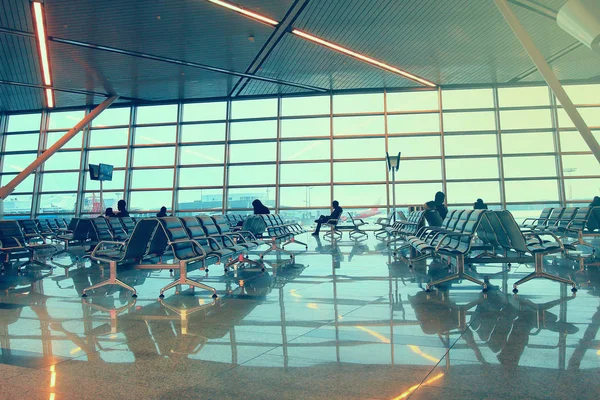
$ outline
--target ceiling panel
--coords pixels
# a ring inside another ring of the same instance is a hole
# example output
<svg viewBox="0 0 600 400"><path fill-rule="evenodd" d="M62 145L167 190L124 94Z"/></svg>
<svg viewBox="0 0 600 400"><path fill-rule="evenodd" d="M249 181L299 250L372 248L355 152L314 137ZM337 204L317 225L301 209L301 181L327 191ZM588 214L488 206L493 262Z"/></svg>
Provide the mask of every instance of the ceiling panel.
<svg viewBox="0 0 600 400"><path fill-rule="evenodd" d="M13 81L23 83L41 83L41 75L37 52L35 39L28 37L18 36L0 33L0 79Z"/></svg>
<svg viewBox="0 0 600 400"><path fill-rule="evenodd" d="M26 110L35 110L40 109L44 106L43 93L42 89L33 88L9 85L0 85L0 112L10 112Z"/></svg>
<svg viewBox="0 0 600 400"><path fill-rule="evenodd" d="M30 0L2 0L0 3L0 26L3 27L22 31L33 32L33 22L31 12L31 5Z"/></svg>
<svg viewBox="0 0 600 400"><path fill-rule="evenodd" d="M244 71L273 31L272 27L256 22L231 11L202 0L133 0L113 1L79 0L75 12L72 0L45 0L49 35L129 50L200 63L241 72Z"/></svg>
<svg viewBox="0 0 600 400"><path fill-rule="evenodd" d="M247 9L261 14L275 20L280 21L282 20L289 9L296 0L278 0L274 1L256 0L237 0L233 2ZM203 2L207 0L199 0Z"/></svg>

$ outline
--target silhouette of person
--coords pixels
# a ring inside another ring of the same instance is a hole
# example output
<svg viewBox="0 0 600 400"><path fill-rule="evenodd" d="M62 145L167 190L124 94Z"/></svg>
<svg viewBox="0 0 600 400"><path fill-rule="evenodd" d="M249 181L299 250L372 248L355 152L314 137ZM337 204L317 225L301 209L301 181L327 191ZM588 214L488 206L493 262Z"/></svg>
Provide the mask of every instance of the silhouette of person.
<svg viewBox="0 0 600 400"><path fill-rule="evenodd" d="M109 208L106 208L104 216L107 217L115 217L117 216L114 212L112 207L107 207Z"/></svg>
<svg viewBox="0 0 600 400"><path fill-rule="evenodd" d="M475 210L486 209L488 209L487 203L486 205L481 198L478 198L474 204L473 207Z"/></svg>
<svg viewBox="0 0 600 400"><path fill-rule="evenodd" d="M257 215L266 214L270 214L270 210L258 199L255 199L252 203L254 210L254 214Z"/></svg>
<svg viewBox="0 0 600 400"><path fill-rule="evenodd" d="M444 203L445 198L445 194L440 191L435 194L435 196L434 200L436 209L442 218L445 219L446 216L448 212L448 210Z"/></svg>
<svg viewBox="0 0 600 400"><path fill-rule="evenodd" d="M317 226L315 230L312 235L317 235L319 234L321 225L332 219L338 220L341 215L343 211L343 209L339 206L339 202L335 200L332 203L333 210L330 216L326 216L322 215L316 220Z"/></svg>
<svg viewBox="0 0 600 400"><path fill-rule="evenodd" d="M127 203L124 201L126 200L119 200L117 205L118 211L116 216L121 217L128 217L130 216L127 209Z"/></svg>
<svg viewBox="0 0 600 400"><path fill-rule="evenodd" d="M163 205L160 209L159 213L156 214L157 217L167 217L167 208L164 206Z"/></svg>

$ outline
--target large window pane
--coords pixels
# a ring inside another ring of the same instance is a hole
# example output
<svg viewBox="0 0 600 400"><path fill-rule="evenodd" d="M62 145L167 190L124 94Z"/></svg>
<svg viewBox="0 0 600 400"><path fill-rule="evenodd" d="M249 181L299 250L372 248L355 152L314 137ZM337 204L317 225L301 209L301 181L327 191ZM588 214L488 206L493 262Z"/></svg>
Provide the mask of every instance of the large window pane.
<svg viewBox="0 0 600 400"><path fill-rule="evenodd" d="M271 184L275 184L276 170L276 165L255 165L251 166L246 165L242 166L229 166L229 185L248 185Z"/></svg>
<svg viewBox="0 0 600 400"><path fill-rule="evenodd" d="M149 210L158 211L163 206L164 206L171 210L172 198L172 191L138 191L140 192L133 191L130 195L130 202L128 206L128 209L130 213L134 214L140 211Z"/></svg>
<svg viewBox="0 0 600 400"><path fill-rule="evenodd" d="M531 133L512 133L508 134L504 133L501 135L502 145L502 150L503 154L534 153L554 152L553 136L552 132L535 132Z"/></svg>
<svg viewBox="0 0 600 400"><path fill-rule="evenodd" d="M8 119L8 127L7 132L37 131L38 132L40 131L41 119L41 114L37 113L35 114L22 114L10 115Z"/></svg>
<svg viewBox="0 0 600 400"><path fill-rule="evenodd" d="M494 108L493 93L492 89L469 89L467 90L443 90L442 95L443 109L459 109L482 108Z"/></svg>
<svg viewBox="0 0 600 400"><path fill-rule="evenodd" d="M396 185L396 205L422 205L428 201L433 200L436 192L442 189L441 183L422 183L418 184L414 183L400 183ZM392 186L390 186L390 203L392 200Z"/></svg>
<svg viewBox="0 0 600 400"><path fill-rule="evenodd" d="M500 186L499 182L447 182L447 200L449 204L463 203L474 203L478 198L482 198L486 202L500 202Z"/></svg>
<svg viewBox="0 0 600 400"><path fill-rule="evenodd" d="M88 164L97 164L101 163L105 164L112 165L117 168L125 167L126 163L127 149L113 149L111 150L99 150L89 151L88 156Z"/></svg>
<svg viewBox="0 0 600 400"><path fill-rule="evenodd" d="M225 141L226 123L215 123L213 124L204 124L182 125L181 128L181 142L202 142Z"/></svg>
<svg viewBox="0 0 600 400"><path fill-rule="evenodd" d="M231 118L234 119L259 118L268 117L277 117L277 98L273 98L271 99L249 100L244 100L232 101L231 105L232 107Z"/></svg>
<svg viewBox="0 0 600 400"><path fill-rule="evenodd" d="M132 189L155 188L169 188L173 187L173 169L150 169L146 170L135 170L131 172L132 176Z"/></svg>
<svg viewBox="0 0 600 400"><path fill-rule="evenodd" d="M282 116L295 116L309 115L330 114L330 96L312 96L310 97L286 97L282 98Z"/></svg>
<svg viewBox="0 0 600 400"><path fill-rule="evenodd" d="M14 192L19 193L29 193L33 192L35 174L30 174L27 178L17 185ZM0 186L3 186L9 183L13 179L18 175L16 174L4 174L0 176ZM12 198L12 193L9 197L9 199ZM8 201L10 200L5 200Z"/></svg>
<svg viewBox="0 0 600 400"><path fill-rule="evenodd" d="M329 183L331 179L330 174L330 163L301 163L299 164L284 164L280 166L280 183L283 184L319 183Z"/></svg>
<svg viewBox="0 0 600 400"><path fill-rule="evenodd" d="M133 164L135 167L146 166L172 166L174 163L174 157L175 151L174 147L154 147L152 148L135 148L133 154Z"/></svg>
<svg viewBox="0 0 600 400"><path fill-rule="evenodd" d="M498 88L499 104L500 107L510 107L533 106L548 106L550 103L550 96L548 87L544 86L537 87L524 87Z"/></svg>
<svg viewBox="0 0 600 400"><path fill-rule="evenodd" d="M383 162L377 161L375 162L337 162L333 164L333 177L335 182L380 182L386 180L386 166Z"/></svg>
<svg viewBox="0 0 600 400"><path fill-rule="evenodd" d="M40 196L40 213L59 213L74 212L75 210L76 201L77 197L76 193L72 193L68 194L46 194Z"/></svg>
<svg viewBox="0 0 600 400"><path fill-rule="evenodd" d="M441 156L441 143L439 135L433 135L429 136L407 137L388 137L388 147L390 155L397 155L398 152L401 152L401 157Z"/></svg>
<svg viewBox="0 0 600 400"><path fill-rule="evenodd" d="M201 121L220 120L226 120L226 114L227 102L208 102L206 103L183 104L183 122Z"/></svg>
<svg viewBox="0 0 600 400"><path fill-rule="evenodd" d="M331 203L330 198L330 186L303 186L301 187L284 187L280 188L280 204L281 208L292 207L329 207Z"/></svg>
<svg viewBox="0 0 600 400"><path fill-rule="evenodd" d="M588 145L583 139L578 131L560 131L561 152L587 151L591 151ZM593 135L600 144L600 131L592 131Z"/></svg>
<svg viewBox="0 0 600 400"><path fill-rule="evenodd" d="M266 121L238 122L230 124L231 133L230 131L230 139L235 140L267 138L277 138L277 120L268 120Z"/></svg>
<svg viewBox="0 0 600 400"><path fill-rule="evenodd" d="M310 118L306 119L285 119L281 121L281 136L284 138L301 137L330 136L330 118Z"/></svg>
<svg viewBox="0 0 600 400"><path fill-rule="evenodd" d="M271 161L276 161L276 152L277 142L272 142L268 143L246 143L230 144L230 163L250 162Z"/></svg>
<svg viewBox="0 0 600 400"><path fill-rule="evenodd" d="M446 179L475 179L498 178L498 162L497 158L465 158L461 159L446 159Z"/></svg>
<svg viewBox="0 0 600 400"><path fill-rule="evenodd" d="M503 161L505 178L530 177L551 177L556 176L556 170L555 157L551 156L537 156L533 157L505 157Z"/></svg>
<svg viewBox="0 0 600 400"><path fill-rule="evenodd" d="M386 202L386 187L383 183L379 185L334 185L334 199L338 201L342 207L347 206L375 205L379 205Z"/></svg>
<svg viewBox="0 0 600 400"><path fill-rule="evenodd" d="M384 117L382 116L356 116L354 117L336 117L333 119L334 135L338 136L341 135L351 135L374 134L385 134Z"/></svg>
<svg viewBox="0 0 600 400"><path fill-rule="evenodd" d="M31 134L22 134L6 135L4 136L5 146L5 151L37 151L38 147L39 137L39 133L35 133Z"/></svg>
<svg viewBox="0 0 600 400"><path fill-rule="evenodd" d="M445 112L443 115L443 120L444 130L449 132L456 131L475 131L496 130L495 119L494 112L481 111L483 112L451 112L453 113Z"/></svg>
<svg viewBox="0 0 600 400"><path fill-rule="evenodd" d="M370 139L337 139L333 141L334 151L334 158L337 159L360 158L378 158L380 157L385 158L385 138L372 138Z"/></svg>
<svg viewBox="0 0 600 400"><path fill-rule="evenodd" d="M600 196L600 179L565 179L565 189L567 201L579 201L587 203L591 202L594 196Z"/></svg>
<svg viewBox="0 0 600 400"><path fill-rule="evenodd" d="M252 187L248 188L235 188L229 190L228 199L228 209L252 209L252 200L259 199L264 204L271 209L274 207L275 191L275 187Z"/></svg>
<svg viewBox="0 0 600 400"><path fill-rule="evenodd" d="M77 191L78 187L79 172L67 172L63 173L44 173L42 183L42 192L57 191Z"/></svg>
<svg viewBox="0 0 600 400"><path fill-rule="evenodd" d="M19 195L11 194L4 202L3 206L5 215L17 214L24 215L28 215L31 213L32 199L32 194L23 194Z"/></svg>
<svg viewBox="0 0 600 400"><path fill-rule="evenodd" d="M60 129L69 129L73 127L84 118L85 114L85 110L79 110L75 111L51 112L49 116L49 130Z"/></svg>
<svg viewBox="0 0 600 400"><path fill-rule="evenodd" d="M58 152L52 155L44 164L44 171L59 170L80 170L81 152L77 151L72 151L70 152Z"/></svg>
<svg viewBox="0 0 600 400"><path fill-rule="evenodd" d="M509 181L505 182L505 190L507 202L523 202L546 201L559 201L557 180L526 180L524 181Z"/></svg>
<svg viewBox="0 0 600 400"><path fill-rule="evenodd" d="M431 132L439 132L440 126L439 113L433 114L418 114L392 115L388 116L388 131L390 134L399 133Z"/></svg>
<svg viewBox="0 0 600 400"><path fill-rule="evenodd" d="M600 165L593 154L589 155L564 155L562 159L564 176L596 176L600 175Z"/></svg>
<svg viewBox="0 0 600 400"><path fill-rule="evenodd" d="M411 91L407 92L387 93L387 112L400 111L427 110L439 109L438 98L438 91Z"/></svg>
<svg viewBox="0 0 600 400"><path fill-rule="evenodd" d="M281 152L280 156L282 161L311 160L325 160L330 158L330 140L311 140L309 141L287 141L281 142Z"/></svg>
<svg viewBox="0 0 600 400"><path fill-rule="evenodd" d="M103 181L103 190L123 190L124 186L125 175L125 171L121 170L122 171L113 171L112 181ZM89 171L85 171L85 186L86 190L91 191L99 191L100 187L100 182L89 178Z"/></svg>
<svg viewBox="0 0 600 400"><path fill-rule="evenodd" d="M90 147L113 146L124 146L128 144L128 128L122 128L120 129L95 129L91 130L90 135Z"/></svg>
<svg viewBox="0 0 600 400"><path fill-rule="evenodd" d="M359 94L337 95L333 95L333 114L348 113L384 112L384 102L383 93L376 93L374 94Z"/></svg>
<svg viewBox="0 0 600 400"><path fill-rule="evenodd" d="M544 110L516 110L500 111L501 130L534 129L552 128L552 123L550 110L542 109Z"/></svg>
<svg viewBox="0 0 600 400"><path fill-rule="evenodd" d="M159 126L157 127L139 127L135 129L134 142L136 145L149 144L159 144L174 143L176 139L176 126Z"/></svg>
<svg viewBox="0 0 600 400"><path fill-rule="evenodd" d="M108 192L104 189L102 198L104 203L102 209L103 212L105 208L110 207L115 211L117 210L118 201L124 198L122 191L117 192ZM92 212L96 207L94 206L100 202L100 196L99 191L89 193L85 193L84 196L83 208L83 212Z"/></svg>
<svg viewBox="0 0 600 400"><path fill-rule="evenodd" d="M82 145L82 140L83 136L82 132L80 132L72 138L61 148L65 149L74 148L81 149ZM66 132L48 132L47 135L46 145L46 149L50 148L53 145L64 136Z"/></svg>
<svg viewBox="0 0 600 400"><path fill-rule="evenodd" d="M577 109L588 126L589 127L595 127L600 126L600 107L578 107ZM567 114L563 109L558 109L558 116L559 126L562 128L573 128L575 127L571 120Z"/></svg>
<svg viewBox="0 0 600 400"><path fill-rule="evenodd" d="M179 172L179 186L182 187L215 186L222 186L224 177L224 167L201 167L199 168L181 168Z"/></svg>
<svg viewBox="0 0 600 400"><path fill-rule="evenodd" d="M196 189L194 190L180 190L178 193L178 208L180 211L195 210L218 210L222 209L223 195L223 189Z"/></svg>
<svg viewBox="0 0 600 400"><path fill-rule="evenodd" d="M111 126L124 125L129 125L130 117L130 107L122 107L120 108L110 108L105 110L92 121L92 126L95 127Z"/></svg>
<svg viewBox="0 0 600 400"><path fill-rule="evenodd" d="M485 134L483 135L447 135L444 140L445 144L445 152L446 156L459 155L490 155L497 154L497 139L495 134Z"/></svg>
<svg viewBox="0 0 600 400"><path fill-rule="evenodd" d="M565 85L564 88L571 100L575 104L600 104L600 85L596 84L592 84L588 85Z"/></svg>
<svg viewBox="0 0 600 400"><path fill-rule="evenodd" d="M171 122L177 122L177 105L175 104L173 105L145 106L137 107L136 125L137 124L166 123Z"/></svg>
<svg viewBox="0 0 600 400"><path fill-rule="evenodd" d="M3 173L20 172L32 163L36 159L37 155L29 153L31 154L7 154L3 155Z"/></svg>
<svg viewBox="0 0 600 400"><path fill-rule="evenodd" d="M224 164L224 145L203 145L201 146L181 146L179 150L180 152L180 165L201 164Z"/></svg>
<svg viewBox="0 0 600 400"><path fill-rule="evenodd" d="M442 180L441 171L441 159L433 160L402 160L401 158L400 167L396 175L396 180L399 181L424 180ZM381 165L381 169L387 169L387 164ZM391 174L390 179L391 181Z"/></svg>

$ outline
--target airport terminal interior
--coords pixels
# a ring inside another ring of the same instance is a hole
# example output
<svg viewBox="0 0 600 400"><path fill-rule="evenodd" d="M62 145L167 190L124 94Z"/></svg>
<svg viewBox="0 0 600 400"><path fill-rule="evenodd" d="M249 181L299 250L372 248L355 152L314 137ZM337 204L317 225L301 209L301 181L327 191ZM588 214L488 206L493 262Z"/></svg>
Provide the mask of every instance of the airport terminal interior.
<svg viewBox="0 0 600 400"><path fill-rule="evenodd" d="M0 399L521 399L600 399L600 37L600 3L596 0L44 0L0 0Z"/></svg>

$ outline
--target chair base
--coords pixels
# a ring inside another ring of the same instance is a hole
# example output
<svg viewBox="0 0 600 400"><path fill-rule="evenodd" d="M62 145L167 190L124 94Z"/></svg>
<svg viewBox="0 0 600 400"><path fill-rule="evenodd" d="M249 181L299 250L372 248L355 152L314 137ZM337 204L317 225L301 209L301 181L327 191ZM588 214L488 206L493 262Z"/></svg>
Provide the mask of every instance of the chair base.
<svg viewBox="0 0 600 400"><path fill-rule="evenodd" d="M137 293L135 289L117 278L117 266L116 262L110 262L109 265L109 279L91 286L82 290L82 297L87 297L87 292L90 290L94 290L101 287L111 285L117 285L123 288L132 292L132 297L137 297Z"/></svg>
<svg viewBox="0 0 600 400"><path fill-rule="evenodd" d="M523 278L519 280L513 284L513 293L518 293L517 287L522 284L527 282L533 279L540 278L544 278L549 280L567 284L572 286L572 292L577 292L576 284L574 281L555 275L550 274L543 271L543 254L535 254L535 271L529 274Z"/></svg>
<svg viewBox="0 0 600 400"><path fill-rule="evenodd" d="M188 262L180 260L179 263L179 269L180 273L178 279L168 284L160 290L159 298L164 298L164 292L179 285L188 285L192 288L200 288L209 291L213 293L212 297L217 298L216 290L215 288L188 278L187 277L187 266ZM179 291L176 291L176 294L179 294Z"/></svg>
<svg viewBox="0 0 600 400"><path fill-rule="evenodd" d="M464 258L462 255L457 257L457 272L451 275L445 277L441 279L431 282L426 285L426 291L430 291L431 287L439 285L446 282L462 279L465 279L479 285L483 287L483 291L487 291L487 284L484 282L466 273L464 269Z"/></svg>
<svg viewBox="0 0 600 400"><path fill-rule="evenodd" d="M295 239L295 237L293 237L291 238L281 245L281 248L284 249L286 245L296 243L304 246L306 250L308 249L308 245L306 243Z"/></svg>

